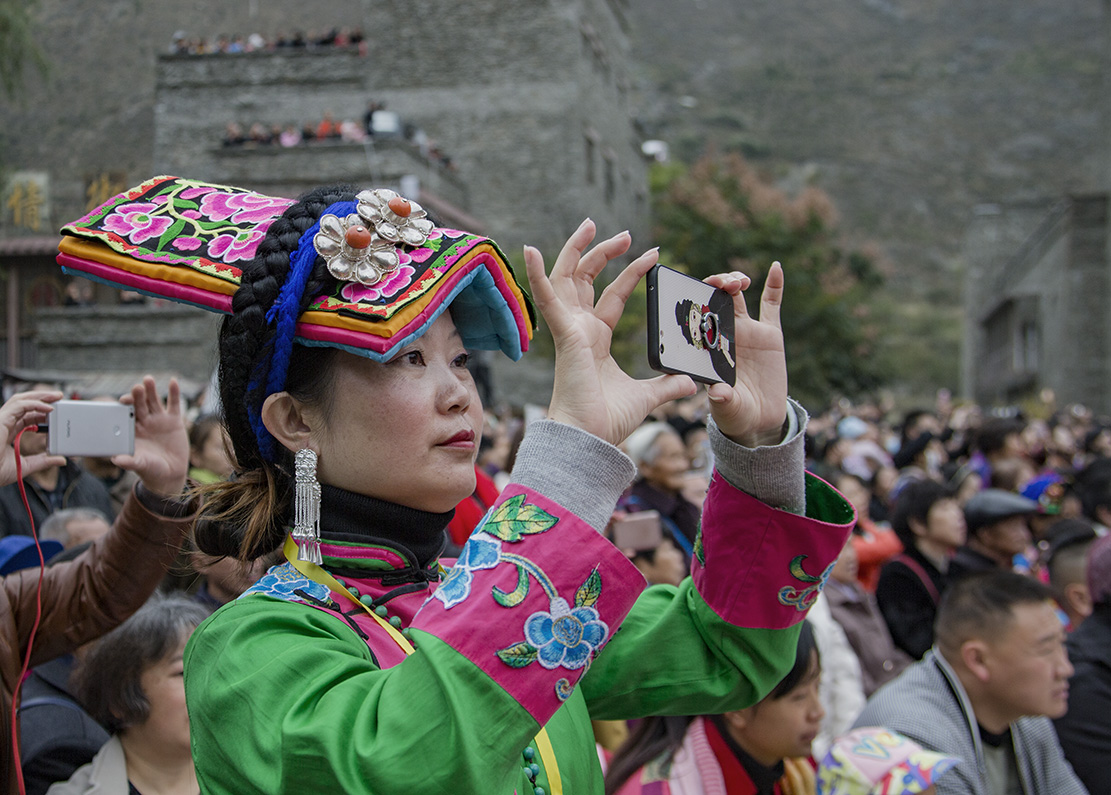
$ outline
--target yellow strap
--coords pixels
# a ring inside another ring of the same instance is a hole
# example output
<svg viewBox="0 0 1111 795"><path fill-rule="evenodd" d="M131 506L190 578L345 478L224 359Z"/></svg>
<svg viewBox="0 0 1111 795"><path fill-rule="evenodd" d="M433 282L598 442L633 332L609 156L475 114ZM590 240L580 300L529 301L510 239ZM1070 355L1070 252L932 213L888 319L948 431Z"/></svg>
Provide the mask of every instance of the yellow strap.
<svg viewBox="0 0 1111 795"><path fill-rule="evenodd" d="M343 596L361 608L386 630L407 656L415 650L411 643L394 627L356 598L328 572L316 564L298 559L298 548L292 537L287 535L283 551L286 558L301 574ZM562 781L551 742L545 728L541 728L535 739L544 769L548 777L551 795L563 795Z"/></svg>
<svg viewBox="0 0 1111 795"><path fill-rule="evenodd" d="M563 795L563 790L561 777L555 757L554 749L546 729L542 727L535 740L546 774L547 773L551 795Z"/></svg>
<svg viewBox="0 0 1111 795"><path fill-rule="evenodd" d="M394 627L361 601L351 595L349 591L330 574L315 563L304 561L298 559L298 548L292 537L287 535L283 551L287 560L302 574L315 582L328 588L332 591L340 594L362 609L372 618L386 630L395 642L399 645L406 655L412 654L415 650L411 643Z"/></svg>

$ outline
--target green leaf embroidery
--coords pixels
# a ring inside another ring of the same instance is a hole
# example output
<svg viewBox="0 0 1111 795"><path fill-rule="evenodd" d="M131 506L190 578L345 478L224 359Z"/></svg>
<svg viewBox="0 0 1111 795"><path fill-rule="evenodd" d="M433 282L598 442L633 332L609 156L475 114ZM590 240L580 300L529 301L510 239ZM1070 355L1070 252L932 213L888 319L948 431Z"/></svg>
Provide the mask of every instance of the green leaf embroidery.
<svg viewBox="0 0 1111 795"><path fill-rule="evenodd" d="M575 601L575 607L589 607L594 605L600 596L602 588L602 579L596 567L576 592Z"/></svg>
<svg viewBox="0 0 1111 795"><path fill-rule="evenodd" d="M510 608L519 605L526 597L529 590L529 582L527 570L518 564L518 583L514 590L510 592L506 592L495 586L492 590L492 595L495 601L501 606Z"/></svg>
<svg viewBox="0 0 1111 795"><path fill-rule="evenodd" d="M160 238L158 243L157 250L165 248L168 243L181 233L187 223L183 219L179 219L166 230Z"/></svg>
<svg viewBox="0 0 1111 795"><path fill-rule="evenodd" d="M703 544L703 538L701 528L696 537L693 549L694 554L699 563L703 566L706 566L705 555Z"/></svg>
<svg viewBox="0 0 1111 795"><path fill-rule="evenodd" d="M525 495L519 494L502 503L483 527L484 531L508 542L518 542L526 535L546 532L558 522L558 518L546 512L537 505L525 503Z"/></svg>
<svg viewBox="0 0 1111 795"><path fill-rule="evenodd" d="M497 656L506 664L513 668L522 668L537 660L538 650L526 642L521 642L496 652Z"/></svg>

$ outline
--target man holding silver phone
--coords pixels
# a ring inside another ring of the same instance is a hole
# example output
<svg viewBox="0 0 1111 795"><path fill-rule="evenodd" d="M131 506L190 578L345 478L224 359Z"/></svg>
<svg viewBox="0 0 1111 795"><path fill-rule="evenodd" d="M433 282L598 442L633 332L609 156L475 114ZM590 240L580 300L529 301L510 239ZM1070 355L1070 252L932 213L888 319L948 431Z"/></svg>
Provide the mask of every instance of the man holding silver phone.
<svg viewBox="0 0 1111 795"><path fill-rule="evenodd" d="M42 572L41 623L29 652L31 667L66 653L114 628L141 606L160 583L193 520L195 505L182 497L186 481L189 450L177 381L171 381L165 403L159 400L153 378L148 376L120 401L134 409L135 452L113 456L113 464L136 473L140 479L110 531L76 559L48 567ZM0 579L0 770L8 770L7 792L17 792L18 767L10 734L11 712L38 607L37 596L40 568L32 567ZM17 473L14 443L21 429L47 420L62 393L53 391L35 391L15 395L0 407L0 430L5 444L0 450L0 484L15 484ZM42 451L30 452L23 443L36 434L28 432L20 440L24 475L62 464L65 460Z"/></svg>

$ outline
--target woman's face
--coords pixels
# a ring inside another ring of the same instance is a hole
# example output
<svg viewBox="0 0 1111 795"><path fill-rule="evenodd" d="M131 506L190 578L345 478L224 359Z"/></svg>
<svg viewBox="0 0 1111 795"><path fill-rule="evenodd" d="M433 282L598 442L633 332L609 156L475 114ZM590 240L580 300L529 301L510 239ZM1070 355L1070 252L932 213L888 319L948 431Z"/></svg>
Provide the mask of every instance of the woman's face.
<svg viewBox="0 0 1111 795"><path fill-rule="evenodd" d="M726 714L726 723L738 744L757 761L766 766L771 766L788 757L805 757L811 755L811 745L819 730L820 724L825 714L819 699L820 671L815 665L815 672L801 681L796 687L779 699L767 698L754 706L738 712Z"/></svg>
<svg viewBox="0 0 1111 795"><path fill-rule="evenodd" d="M184 637L167 656L144 669L140 676L140 686L149 703L149 713L145 720L124 730L128 734L141 734L145 742L154 743L167 750L182 750L189 753L189 720L186 708L183 674L183 654L186 640Z"/></svg>
<svg viewBox="0 0 1111 795"><path fill-rule="evenodd" d="M421 337L403 348L396 357L384 364L348 353L336 357L333 400L326 417L313 416L313 410L305 410L316 433L312 442L319 455L318 478L322 483L417 509L435 512L447 512L475 490L474 468L483 421L483 409L467 364L467 354L451 317L445 311Z"/></svg>

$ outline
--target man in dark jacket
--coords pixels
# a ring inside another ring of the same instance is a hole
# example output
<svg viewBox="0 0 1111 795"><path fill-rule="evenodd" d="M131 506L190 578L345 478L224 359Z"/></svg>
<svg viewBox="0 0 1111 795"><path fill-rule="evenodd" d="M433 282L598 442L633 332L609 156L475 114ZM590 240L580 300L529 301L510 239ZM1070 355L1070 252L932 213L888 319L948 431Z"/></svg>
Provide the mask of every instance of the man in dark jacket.
<svg viewBox="0 0 1111 795"><path fill-rule="evenodd" d="M1111 536L1106 536L1089 546L1087 578L1093 604L1092 614L1068 637L1068 650L1075 672L1069 683L1069 712L1056 721L1056 729L1066 757L1091 793L1111 793L1111 653Z"/></svg>

